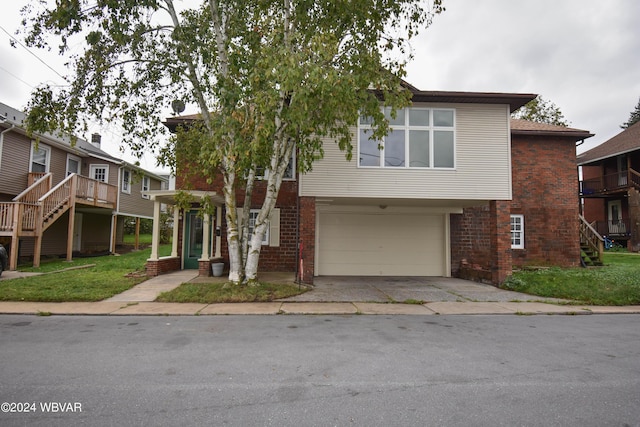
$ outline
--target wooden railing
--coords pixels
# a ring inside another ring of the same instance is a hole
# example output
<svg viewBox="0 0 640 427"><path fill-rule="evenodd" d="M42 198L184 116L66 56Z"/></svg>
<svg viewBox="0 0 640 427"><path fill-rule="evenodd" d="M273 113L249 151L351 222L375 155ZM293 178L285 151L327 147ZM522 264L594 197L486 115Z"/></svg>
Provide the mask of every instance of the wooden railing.
<svg viewBox="0 0 640 427"><path fill-rule="evenodd" d="M586 244L595 254L596 252L599 262L602 263L603 261L604 247L604 240L601 235L597 232L593 226L589 224L583 216L579 214L580 222L580 237L581 243Z"/></svg>
<svg viewBox="0 0 640 427"><path fill-rule="evenodd" d="M5 235L11 235L11 231L13 230L14 212L18 205L18 203L12 202L0 202L0 234Z"/></svg>
<svg viewBox="0 0 640 427"><path fill-rule="evenodd" d="M35 182L42 178L42 177L47 175L51 175L51 173L43 172L29 172L28 175L28 186L30 186Z"/></svg>
<svg viewBox="0 0 640 427"><path fill-rule="evenodd" d="M115 207L117 195L117 187L113 185L102 182L81 176L77 176L76 189L76 198L80 203L89 204L97 206L108 206Z"/></svg>
<svg viewBox="0 0 640 427"><path fill-rule="evenodd" d="M630 169L629 172L629 176L630 182L636 189L640 190L640 173L639 173L632 169Z"/></svg>
<svg viewBox="0 0 640 427"><path fill-rule="evenodd" d="M50 219L59 212L63 214L66 209L66 205L70 205L70 200L77 175L71 174L64 180L59 183L48 192L41 197L38 201L41 208L41 215L38 219L41 224L45 224ZM44 226L43 230L47 228Z"/></svg>
<svg viewBox="0 0 640 427"><path fill-rule="evenodd" d="M33 177L40 176L37 180L30 182L29 186L21 193L12 200L16 202L35 203L46 193L51 189L52 181L52 173L36 173L38 174L29 173L29 182Z"/></svg>
<svg viewBox="0 0 640 427"><path fill-rule="evenodd" d="M584 180L580 181L580 194L586 196L614 191L624 189L633 186L640 189L640 173L630 168L629 170L601 176L601 177Z"/></svg>
<svg viewBox="0 0 640 427"><path fill-rule="evenodd" d="M52 223L51 219L55 219L74 204L71 199L75 188L75 200L81 203L99 207L114 209L116 205L117 187L112 185L74 174L70 175L51 189L51 173L42 176L28 188L10 202L0 202L0 235L11 235L17 232L17 235L32 234L45 229ZM13 230L17 224L19 230Z"/></svg>

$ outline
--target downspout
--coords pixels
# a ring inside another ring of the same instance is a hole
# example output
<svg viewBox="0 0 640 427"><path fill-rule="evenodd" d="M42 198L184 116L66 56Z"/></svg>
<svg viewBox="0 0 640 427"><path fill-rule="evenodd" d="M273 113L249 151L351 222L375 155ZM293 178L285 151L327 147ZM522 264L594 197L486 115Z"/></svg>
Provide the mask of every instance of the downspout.
<svg viewBox="0 0 640 427"><path fill-rule="evenodd" d="M17 267L17 263L18 257L19 247L17 243L17 229L12 230L11 243L11 251L9 263L9 269L14 271ZM15 124L11 124L11 127L6 129L0 133L0 167L2 162L2 154L4 146L4 134L7 133L15 128ZM6 122L6 118L2 118L2 123Z"/></svg>

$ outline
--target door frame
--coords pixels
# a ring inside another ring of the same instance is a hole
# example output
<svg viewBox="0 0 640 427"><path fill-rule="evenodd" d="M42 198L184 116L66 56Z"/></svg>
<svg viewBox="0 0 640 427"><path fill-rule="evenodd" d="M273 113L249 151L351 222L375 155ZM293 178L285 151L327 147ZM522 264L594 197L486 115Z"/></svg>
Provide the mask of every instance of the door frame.
<svg viewBox="0 0 640 427"><path fill-rule="evenodd" d="M72 251L81 251L82 233L83 213L77 211L74 216L73 233L73 242Z"/></svg>
<svg viewBox="0 0 640 427"><path fill-rule="evenodd" d="M204 219L198 216L200 209L192 209L183 213L183 237L182 260L183 269L199 269L199 264L198 260L202 257L202 247L200 248L200 252L197 257L189 256L189 251L191 243L191 230L193 218L199 218L203 228L200 237L201 241L204 242ZM209 227L209 234L210 232L209 244L213 245L213 227ZM211 254L212 247L209 247L209 253Z"/></svg>

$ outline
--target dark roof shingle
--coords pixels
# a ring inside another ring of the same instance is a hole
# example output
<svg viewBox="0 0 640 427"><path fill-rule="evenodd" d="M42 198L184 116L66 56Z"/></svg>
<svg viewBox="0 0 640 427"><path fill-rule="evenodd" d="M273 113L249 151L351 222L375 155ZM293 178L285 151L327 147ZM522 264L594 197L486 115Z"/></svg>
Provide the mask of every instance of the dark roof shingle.
<svg viewBox="0 0 640 427"><path fill-rule="evenodd" d="M640 122L637 122L617 135L597 146L577 156L578 164L581 165L591 163L599 160L615 156L640 149Z"/></svg>

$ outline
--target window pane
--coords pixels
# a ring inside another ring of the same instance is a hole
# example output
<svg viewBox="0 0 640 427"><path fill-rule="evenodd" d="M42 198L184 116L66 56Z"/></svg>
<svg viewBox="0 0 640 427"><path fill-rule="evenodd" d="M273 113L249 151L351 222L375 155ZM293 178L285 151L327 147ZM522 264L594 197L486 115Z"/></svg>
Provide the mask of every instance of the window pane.
<svg viewBox="0 0 640 427"><path fill-rule="evenodd" d="M434 131L434 167L450 168L454 168L454 143L453 132L447 131Z"/></svg>
<svg viewBox="0 0 640 427"><path fill-rule="evenodd" d="M69 158L68 161L67 170L68 168L68 174L75 173L79 173L79 162L76 160Z"/></svg>
<svg viewBox="0 0 640 427"><path fill-rule="evenodd" d="M46 164L46 154L47 154L46 150L41 148L42 149L34 150L33 155L33 162L35 163L42 164Z"/></svg>
<svg viewBox="0 0 640 427"><path fill-rule="evenodd" d="M369 125L373 123L373 121L372 117L360 116L360 124Z"/></svg>
<svg viewBox="0 0 640 427"><path fill-rule="evenodd" d="M410 151L409 156L410 167L430 167L429 146L429 131L423 131L411 130L409 134Z"/></svg>
<svg viewBox="0 0 640 427"><path fill-rule="evenodd" d="M380 151L378 148L378 141L374 140L368 138L368 134L370 134L372 130L360 129L360 137L359 166L380 166Z"/></svg>
<svg viewBox="0 0 640 427"><path fill-rule="evenodd" d="M392 131L386 136L384 145L385 155L385 166L394 167L405 167L405 132L396 130L397 131Z"/></svg>
<svg viewBox="0 0 640 427"><path fill-rule="evenodd" d="M251 210L249 216L249 234L252 236L254 232L255 227L255 223L259 214L259 210ZM267 224L267 228L261 242L263 246L264 245L268 244L269 240L269 227Z"/></svg>
<svg viewBox="0 0 640 427"><path fill-rule="evenodd" d="M405 111L404 109L400 109L396 110L396 118L392 118L391 115L391 108L386 107L388 108L385 108L385 116L389 121L390 126L397 125L404 125L405 123Z"/></svg>
<svg viewBox="0 0 640 427"><path fill-rule="evenodd" d="M425 109L409 109L409 126L429 126L429 110Z"/></svg>
<svg viewBox="0 0 640 427"><path fill-rule="evenodd" d="M34 162L32 165L31 172L46 172L46 166L43 164L38 164Z"/></svg>
<svg viewBox="0 0 640 427"><path fill-rule="evenodd" d="M453 111L443 110L433 110L434 120L434 126L440 126L453 127L454 116L453 115Z"/></svg>

